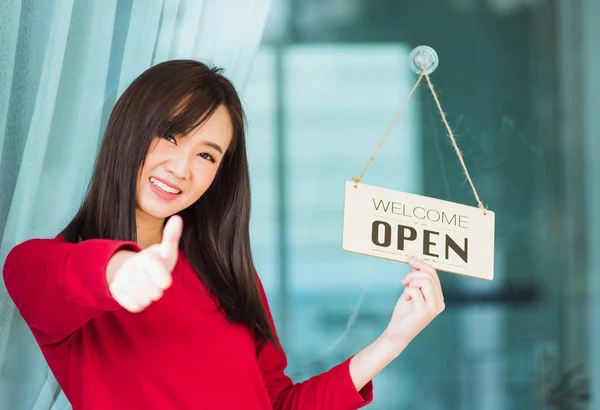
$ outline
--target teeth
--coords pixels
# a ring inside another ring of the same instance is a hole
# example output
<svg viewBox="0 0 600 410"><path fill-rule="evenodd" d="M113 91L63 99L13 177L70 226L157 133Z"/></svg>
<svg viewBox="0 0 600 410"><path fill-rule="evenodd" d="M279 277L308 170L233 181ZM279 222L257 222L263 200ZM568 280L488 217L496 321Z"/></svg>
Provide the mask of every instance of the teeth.
<svg viewBox="0 0 600 410"><path fill-rule="evenodd" d="M168 193L174 194L178 194L181 192L157 180L153 177L151 177L149 181L160 189Z"/></svg>

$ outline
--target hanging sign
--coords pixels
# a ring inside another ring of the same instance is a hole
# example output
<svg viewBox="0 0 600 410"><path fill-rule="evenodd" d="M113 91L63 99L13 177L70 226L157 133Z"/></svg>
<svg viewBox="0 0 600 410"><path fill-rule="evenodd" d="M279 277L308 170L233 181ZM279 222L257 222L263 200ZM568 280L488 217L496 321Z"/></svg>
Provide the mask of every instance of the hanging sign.
<svg viewBox="0 0 600 410"><path fill-rule="evenodd" d="M406 262L409 257L422 260L440 270L489 280L493 279L494 251L494 212L477 208L437 199L363 184L356 185L350 181L345 184L345 194L342 248L347 251L397 261Z"/></svg>
<svg viewBox="0 0 600 410"><path fill-rule="evenodd" d="M410 53L409 62L411 69L420 75L408 96L359 177L345 183L345 190L342 248L347 251L392 260L406 262L410 257L425 261L437 269L483 279L492 280L494 276L494 236L495 214L485 208L478 194L429 76L438 66L438 56L432 48L420 45ZM423 78L426 80L463 170L479 206L474 207L428 197L362 184L362 179L383 144L389 133Z"/></svg>

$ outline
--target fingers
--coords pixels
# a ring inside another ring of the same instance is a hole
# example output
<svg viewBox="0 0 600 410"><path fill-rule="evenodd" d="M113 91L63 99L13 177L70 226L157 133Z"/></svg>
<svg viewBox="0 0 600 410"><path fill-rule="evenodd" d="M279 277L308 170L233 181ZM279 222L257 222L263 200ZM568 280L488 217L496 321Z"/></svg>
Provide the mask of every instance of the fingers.
<svg viewBox="0 0 600 410"><path fill-rule="evenodd" d="M422 293L420 289L416 288L405 288L404 293L403 291L404 296L407 301L411 301L414 303L416 308L420 310L425 309L426 304Z"/></svg>
<svg viewBox="0 0 600 410"><path fill-rule="evenodd" d="M419 271L426 272L432 275L438 284L441 290L441 281L440 283L439 277L436 270L430 265L425 262L411 258L408 259L408 263L413 269L414 270Z"/></svg>
<svg viewBox="0 0 600 410"><path fill-rule="evenodd" d="M411 282L416 279L426 279L430 280L437 290L441 292L441 284L439 280L434 277L431 273L422 271L413 271L408 274L401 280L401 284L405 286L411 286Z"/></svg>
<svg viewBox="0 0 600 410"><path fill-rule="evenodd" d="M140 297L140 303L150 303L159 300L163 294L163 290L155 285L152 281L149 276L145 275L138 275L135 280L137 287L136 292L136 296Z"/></svg>
<svg viewBox="0 0 600 410"><path fill-rule="evenodd" d="M408 264L415 269L432 273L435 273L435 269L430 265L423 261L411 258L408 259Z"/></svg>
<svg viewBox="0 0 600 410"><path fill-rule="evenodd" d="M115 283L113 283L110 288L110 291L113 298L118 304L126 310L130 312L140 312L143 308L136 303L135 298L131 296L127 290L120 286Z"/></svg>
<svg viewBox="0 0 600 410"><path fill-rule="evenodd" d="M405 286L408 286L412 280L420 278L431 278L431 274L430 274L426 272L416 271L411 271L401 280L401 284Z"/></svg>
<svg viewBox="0 0 600 410"><path fill-rule="evenodd" d="M153 302L157 301L162 297L164 292L172 283L172 279L171 272L165 269L162 262L151 254L143 251L138 254L118 272L110 286L110 291L116 301L125 309L131 312L140 312Z"/></svg>
<svg viewBox="0 0 600 410"><path fill-rule="evenodd" d="M418 261L411 260L411 266L417 267L423 267L424 270L416 270L409 273L402 279L401 284L410 288L416 287L416 288L420 289L427 304L431 309L431 310L439 313L445 309L445 303L440 281L436 271L428 264Z"/></svg>
<svg viewBox="0 0 600 410"><path fill-rule="evenodd" d="M426 304L430 307L432 311L441 311L444 304L443 296L441 291L433 279L429 276L421 272L417 272L403 279L405 286L412 288L420 289Z"/></svg>
<svg viewBox="0 0 600 410"><path fill-rule="evenodd" d="M140 255L140 267L142 267L147 275L154 285L156 287L162 291L163 291L172 285L172 274L163 266L162 261L157 260L150 254L145 253Z"/></svg>
<svg viewBox="0 0 600 410"><path fill-rule="evenodd" d="M409 288L416 288L421 290L424 299L427 304L436 304L438 299L435 291L433 283L428 279L425 278L421 279L413 279Z"/></svg>
<svg viewBox="0 0 600 410"><path fill-rule="evenodd" d="M153 302L158 300L162 297L163 291L154 284L148 275L139 274L141 275L133 275L128 287L126 296L130 297L136 307L136 311L141 311Z"/></svg>
<svg viewBox="0 0 600 410"><path fill-rule="evenodd" d="M174 214L167 222L163 230L162 240L160 246L161 256L168 260L176 259L178 254L180 240L183 228L183 222L180 216Z"/></svg>

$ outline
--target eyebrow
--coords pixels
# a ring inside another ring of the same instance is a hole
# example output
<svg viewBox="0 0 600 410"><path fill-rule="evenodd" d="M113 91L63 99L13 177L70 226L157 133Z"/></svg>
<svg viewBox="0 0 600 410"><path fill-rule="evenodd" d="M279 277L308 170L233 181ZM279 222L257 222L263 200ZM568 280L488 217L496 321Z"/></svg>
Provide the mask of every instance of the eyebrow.
<svg viewBox="0 0 600 410"><path fill-rule="evenodd" d="M211 147L217 151L221 154L223 154L223 150L220 145L217 144L213 142L209 141L203 141L203 144L207 145Z"/></svg>

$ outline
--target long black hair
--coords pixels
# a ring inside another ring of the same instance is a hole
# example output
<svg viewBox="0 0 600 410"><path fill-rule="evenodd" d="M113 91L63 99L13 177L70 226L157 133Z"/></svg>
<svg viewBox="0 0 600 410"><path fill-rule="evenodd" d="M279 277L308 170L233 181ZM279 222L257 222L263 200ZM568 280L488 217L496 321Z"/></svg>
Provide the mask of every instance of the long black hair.
<svg viewBox="0 0 600 410"><path fill-rule="evenodd" d="M199 200L179 213L185 225L179 246L199 277L212 294L218 298L220 305L230 320L248 325L257 340L277 342L261 300L251 251L249 233L250 205L250 185L245 140L245 115L238 95L232 83L223 75L221 70L193 60L172 60L151 67L134 80L117 102L111 114L95 165L89 190L78 212L62 233L65 241L73 242L95 238L129 241L136 241L136 198L138 175L154 137L170 135L184 135L195 129L210 117L219 106L226 106L233 125L233 137L212 184Z"/></svg>

